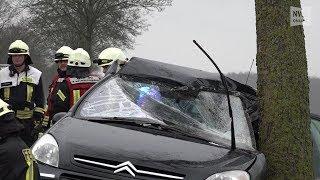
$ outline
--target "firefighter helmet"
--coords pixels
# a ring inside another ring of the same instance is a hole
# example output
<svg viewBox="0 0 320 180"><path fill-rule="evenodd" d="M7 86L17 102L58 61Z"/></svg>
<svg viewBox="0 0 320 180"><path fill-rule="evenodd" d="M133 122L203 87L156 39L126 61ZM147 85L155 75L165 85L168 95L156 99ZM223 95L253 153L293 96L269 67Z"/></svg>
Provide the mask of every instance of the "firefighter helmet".
<svg viewBox="0 0 320 180"><path fill-rule="evenodd" d="M29 48L27 44L21 40L17 40L10 44L9 48L9 52L8 53L9 57L7 63L8 64L12 64L12 55L26 55L26 59L25 60L26 64L32 64L31 58L30 57Z"/></svg>
<svg viewBox="0 0 320 180"><path fill-rule="evenodd" d="M120 64L124 64L127 60L126 56L125 55L121 49L117 48L107 48L100 53L98 57L99 61L98 60L98 65L101 66L111 65L113 62L117 60L120 61Z"/></svg>
<svg viewBox="0 0 320 180"><path fill-rule="evenodd" d="M13 114L14 111L10 109L8 104L1 99L0 100L0 117L4 115L5 114L12 112Z"/></svg>
<svg viewBox="0 0 320 180"><path fill-rule="evenodd" d="M78 48L72 52L69 57L68 62L68 66L79 67L85 67L87 68L91 66L91 62L89 54L85 50L81 48Z"/></svg>
<svg viewBox="0 0 320 180"><path fill-rule="evenodd" d="M67 46L62 46L61 48L56 51L55 56L55 62L62 60L68 60L68 59L70 55L73 51L73 49Z"/></svg>

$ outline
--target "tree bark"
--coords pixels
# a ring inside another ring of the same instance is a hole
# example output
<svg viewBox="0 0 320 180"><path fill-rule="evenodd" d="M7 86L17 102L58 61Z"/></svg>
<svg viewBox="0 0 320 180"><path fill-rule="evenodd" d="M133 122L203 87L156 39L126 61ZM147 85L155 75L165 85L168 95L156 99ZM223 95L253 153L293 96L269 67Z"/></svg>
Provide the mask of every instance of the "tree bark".
<svg viewBox="0 0 320 180"><path fill-rule="evenodd" d="M262 120L260 128L260 139L261 151L266 155L268 170L268 179L313 179L312 158L312 146L310 129L309 108L309 84L307 70L307 64L303 26L290 26L290 6L297 7L301 7L300 0L283 0L279 1L273 0L255 0L256 8L257 51L258 91L259 100L261 107L261 114Z"/></svg>

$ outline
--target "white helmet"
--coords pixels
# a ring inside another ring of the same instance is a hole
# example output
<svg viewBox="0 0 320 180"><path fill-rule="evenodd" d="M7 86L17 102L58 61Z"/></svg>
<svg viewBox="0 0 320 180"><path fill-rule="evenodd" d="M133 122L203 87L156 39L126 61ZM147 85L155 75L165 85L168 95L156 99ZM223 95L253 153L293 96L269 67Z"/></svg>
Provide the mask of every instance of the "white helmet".
<svg viewBox="0 0 320 180"><path fill-rule="evenodd" d="M4 115L5 114L12 112L14 112L14 111L10 109L8 104L1 99L0 100L0 117Z"/></svg>
<svg viewBox="0 0 320 180"><path fill-rule="evenodd" d="M10 44L9 49L9 53L7 54L12 55L18 55L23 54L30 55L29 52L29 48L27 44L21 40L18 40L14 41L14 42Z"/></svg>
<svg viewBox="0 0 320 180"><path fill-rule="evenodd" d="M104 66L112 64L114 61L119 60L120 62L120 64L124 64L127 60L126 56L125 55L121 49L117 48L108 48L104 50L99 54L98 59L101 61L97 64L100 66Z"/></svg>
<svg viewBox="0 0 320 180"><path fill-rule="evenodd" d="M73 51L73 49L67 46L62 46L61 48L56 51L55 56L55 62L62 60L68 60L68 59L70 55Z"/></svg>
<svg viewBox="0 0 320 180"><path fill-rule="evenodd" d="M9 57L7 63L8 64L13 64L11 55L26 55L26 59L25 60L26 64L32 64L31 58L30 57L29 48L27 44L21 40L17 40L12 43L11 43L9 47L9 51L8 53Z"/></svg>
<svg viewBox="0 0 320 180"><path fill-rule="evenodd" d="M68 66L81 67L87 67L87 68L91 66L91 62L89 54L85 50L81 48L78 48L72 52L69 57L68 62Z"/></svg>

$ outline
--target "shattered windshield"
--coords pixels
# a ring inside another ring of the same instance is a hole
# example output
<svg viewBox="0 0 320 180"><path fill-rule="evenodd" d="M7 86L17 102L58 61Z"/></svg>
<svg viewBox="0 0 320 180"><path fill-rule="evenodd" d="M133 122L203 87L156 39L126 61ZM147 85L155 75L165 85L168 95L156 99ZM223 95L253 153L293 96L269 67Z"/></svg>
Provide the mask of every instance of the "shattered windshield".
<svg viewBox="0 0 320 180"><path fill-rule="evenodd" d="M94 90L82 103L76 113L83 118L92 118L103 119L117 117L126 118L144 118L152 120L154 122L160 122L171 126L178 127L186 132L199 136L216 143L222 143L230 147L231 134L230 132L231 120L228 113L228 107L226 95L218 93L203 91L192 93L187 87L167 84L163 82L153 81L139 81L130 79L115 77L105 82L99 87ZM237 147L248 149L252 149L253 146L248 124L240 98L232 95L230 98L232 106L235 124L235 130Z"/></svg>

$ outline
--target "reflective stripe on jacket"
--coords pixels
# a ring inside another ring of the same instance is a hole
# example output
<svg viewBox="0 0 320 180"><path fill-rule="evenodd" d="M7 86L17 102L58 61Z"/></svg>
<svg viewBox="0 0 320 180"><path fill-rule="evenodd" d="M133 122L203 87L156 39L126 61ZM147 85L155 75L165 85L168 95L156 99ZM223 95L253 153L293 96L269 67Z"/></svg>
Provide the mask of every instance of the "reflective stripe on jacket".
<svg viewBox="0 0 320 180"><path fill-rule="evenodd" d="M12 106L12 108L16 113L16 117L20 119L29 119L33 117L42 118L44 111L44 98L42 82L41 77L42 72L31 66L27 66L27 70L20 73L15 73L10 77L11 72L8 66L0 71L0 98L2 99Z"/></svg>

